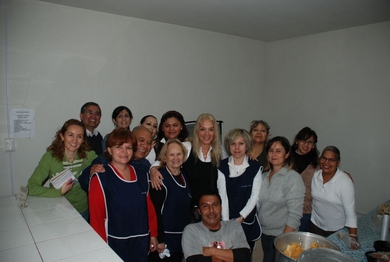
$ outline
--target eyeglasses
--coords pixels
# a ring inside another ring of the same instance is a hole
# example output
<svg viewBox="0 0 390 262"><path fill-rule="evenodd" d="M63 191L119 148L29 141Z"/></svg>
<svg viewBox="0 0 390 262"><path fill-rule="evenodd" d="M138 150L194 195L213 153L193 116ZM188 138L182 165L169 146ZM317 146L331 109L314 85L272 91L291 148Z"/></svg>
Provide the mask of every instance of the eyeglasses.
<svg viewBox="0 0 390 262"><path fill-rule="evenodd" d="M336 162L337 160L338 159L331 158L327 158L323 156L321 156L320 159L321 162L326 162L327 161L332 164Z"/></svg>
<svg viewBox="0 0 390 262"><path fill-rule="evenodd" d="M299 143L303 144L307 144L311 146L312 146L316 143L314 141L306 140L299 140Z"/></svg>

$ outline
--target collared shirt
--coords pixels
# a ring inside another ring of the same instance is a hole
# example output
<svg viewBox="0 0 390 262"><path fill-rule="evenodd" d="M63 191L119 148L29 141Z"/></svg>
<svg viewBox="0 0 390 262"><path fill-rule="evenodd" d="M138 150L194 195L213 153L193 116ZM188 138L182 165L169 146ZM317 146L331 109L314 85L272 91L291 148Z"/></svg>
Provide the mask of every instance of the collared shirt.
<svg viewBox="0 0 390 262"><path fill-rule="evenodd" d="M199 148L199 150L198 159L203 162L212 162L211 153L212 148L211 145L205 159L202 150L202 148ZM187 141L185 141L181 143L186 147L187 151L187 154L186 159L188 158L190 154L192 149L192 146L191 142ZM158 166L160 165L160 161L154 161L156 162L152 163L152 167ZM227 157L227 155L226 153L223 149L221 159L223 159ZM159 142L165 143L165 139L164 138Z"/></svg>
<svg viewBox="0 0 390 262"><path fill-rule="evenodd" d="M357 217L355 211L355 195L354 186L349 176L339 169L338 168L335 174L327 183L323 184L322 170L318 170L314 174L311 185L312 189L312 195L313 199L312 206L313 207L311 221L317 226L326 231L337 231L345 226L353 228L357 228Z"/></svg>
<svg viewBox="0 0 390 262"><path fill-rule="evenodd" d="M91 132L87 129L86 128L86 133L88 137L96 136L100 133L96 130L98 129L96 129L95 128L93 133Z"/></svg>
<svg viewBox="0 0 390 262"><path fill-rule="evenodd" d="M239 212L242 217L247 217L256 205L259 199L260 190L262 185L262 166L258 171L254 178L252 187L251 196L248 201L244 208ZM226 188L226 182L224 174L218 169L218 178L217 183L218 191L221 197L222 201L222 220L229 220L229 206ZM230 156L228 161L229 169L229 177L233 178L241 176L245 171L247 167L249 167L248 157L246 155L243 162L241 165L234 165L234 161L232 156Z"/></svg>

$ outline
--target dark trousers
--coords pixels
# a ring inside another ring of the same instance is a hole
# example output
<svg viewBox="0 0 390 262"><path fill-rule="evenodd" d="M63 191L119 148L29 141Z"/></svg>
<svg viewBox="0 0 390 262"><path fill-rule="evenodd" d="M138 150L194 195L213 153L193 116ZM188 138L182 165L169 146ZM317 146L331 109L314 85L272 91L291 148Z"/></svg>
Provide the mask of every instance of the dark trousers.
<svg viewBox="0 0 390 262"><path fill-rule="evenodd" d="M312 222L310 223L309 232L312 233L326 237L327 237L332 234L336 232L337 231L326 231L318 227L314 224Z"/></svg>
<svg viewBox="0 0 390 262"><path fill-rule="evenodd" d="M303 214L303 217L301 219L301 225L300 223L299 231L306 232L310 231L309 230L309 229L311 222L311 213L309 214Z"/></svg>
<svg viewBox="0 0 390 262"><path fill-rule="evenodd" d="M263 262L274 262L274 258L275 250L274 241L276 237L276 236L265 235L264 232L261 236L261 239L264 256Z"/></svg>
<svg viewBox="0 0 390 262"><path fill-rule="evenodd" d="M164 259L160 259L160 258L157 251L149 253L148 260L148 262L182 262L183 257L183 253L170 254L172 255L169 257L165 257Z"/></svg>

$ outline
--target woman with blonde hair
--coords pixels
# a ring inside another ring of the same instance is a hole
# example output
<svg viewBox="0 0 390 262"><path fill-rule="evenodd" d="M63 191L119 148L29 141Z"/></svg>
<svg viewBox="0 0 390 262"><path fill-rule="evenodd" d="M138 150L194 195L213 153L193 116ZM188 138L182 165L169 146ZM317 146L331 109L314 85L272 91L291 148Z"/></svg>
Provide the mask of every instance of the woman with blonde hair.
<svg viewBox="0 0 390 262"><path fill-rule="evenodd" d="M191 142L182 142L188 148L188 154L183 167L186 173L191 190L193 203L192 203L191 222L201 221L197 209L197 201L202 192L206 190L217 190L218 168L221 159L228 157L222 149L220 139L220 133L217 121L214 116L208 113L203 113L198 118L195 124L194 131L191 138ZM153 169L151 172L151 179L152 187L160 189L160 179L164 179L158 172L152 173Z"/></svg>
<svg viewBox="0 0 390 262"><path fill-rule="evenodd" d="M249 159L247 155L251 148L252 144L252 138L248 131L241 129L232 129L226 134L224 142L225 146L225 150L229 152L229 158L222 160L218 172L218 189L222 199L222 220L228 220L233 219L242 224L249 246L253 251L255 241L259 239L261 235L261 227L258 218L256 206L259 198L260 189L262 184L262 171L263 167L257 161Z"/></svg>

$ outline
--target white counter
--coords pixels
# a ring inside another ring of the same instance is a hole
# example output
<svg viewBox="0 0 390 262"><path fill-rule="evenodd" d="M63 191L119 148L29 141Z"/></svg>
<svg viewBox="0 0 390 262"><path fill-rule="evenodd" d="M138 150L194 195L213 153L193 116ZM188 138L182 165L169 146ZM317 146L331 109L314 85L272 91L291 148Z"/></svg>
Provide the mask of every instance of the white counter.
<svg viewBox="0 0 390 262"><path fill-rule="evenodd" d="M80 215L64 197L56 198L45 198L28 196L27 201L28 208L20 209L16 204L16 200L14 196L4 196L0 198L0 261L4 262L13 261L27 261L31 262L40 261L81 261L85 262L92 261L122 261Z"/></svg>

